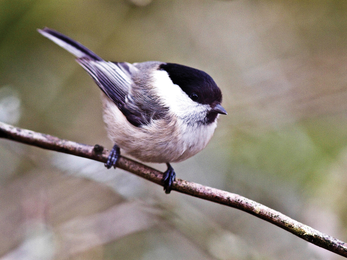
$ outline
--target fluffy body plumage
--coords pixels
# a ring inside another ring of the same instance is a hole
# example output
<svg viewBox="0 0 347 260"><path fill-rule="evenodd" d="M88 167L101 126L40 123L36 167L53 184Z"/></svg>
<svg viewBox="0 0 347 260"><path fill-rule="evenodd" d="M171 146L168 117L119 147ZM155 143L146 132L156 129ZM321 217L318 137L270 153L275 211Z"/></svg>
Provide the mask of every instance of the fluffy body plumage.
<svg viewBox="0 0 347 260"><path fill-rule="evenodd" d="M103 116L110 139L126 153L145 162L167 163L183 161L204 149L211 138L217 125L218 114L226 114L224 108L220 105L222 98L221 92L211 77L203 71L176 64L153 61L132 64L124 62L111 62L105 61L88 49L71 39L53 30L47 28L38 31L42 34L76 56L78 62L91 76L103 92ZM172 167L168 164L174 175L169 177L173 180L175 176ZM165 190L170 193L172 182L167 185L171 187Z"/></svg>

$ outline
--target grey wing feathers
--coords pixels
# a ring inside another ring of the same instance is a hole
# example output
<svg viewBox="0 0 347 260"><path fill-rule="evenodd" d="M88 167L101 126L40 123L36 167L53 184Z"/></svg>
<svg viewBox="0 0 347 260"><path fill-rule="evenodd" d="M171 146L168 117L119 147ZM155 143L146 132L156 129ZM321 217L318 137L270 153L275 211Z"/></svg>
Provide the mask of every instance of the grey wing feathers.
<svg viewBox="0 0 347 260"><path fill-rule="evenodd" d="M87 48L81 44L62 34L54 30L47 28L37 30L41 33L41 34L51 40L77 57L77 61L90 75L103 92L113 101L129 122L135 126L140 126L149 123L153 119L159 118L161 115L159 112L158 105L153 104L145 109L140 105L142 101L138 102L134 101L132 95L131 90L135 85L133 81L134 75L138 75L139 69L146 69L153 68L153 64L149 62L141 64L134 65L124 62L115 63L105 61ZM144 95L140 95L140 99L143 99L147 92L143 90L138 91Z"/></svg>
<svg viewBox="0 0 347 260"><path fill-rule="evenodd" d="M100 88L119 108L123 106L125 102L126 97L129 93L132 83L131 77L122 69L115 63L103 61L94 61L87 58L81 58L76 60L82 67L86 69Z"/></svg>
<svg viewBox="0 0 347 260"><path fill-rule="evenodd" d="M103 92L117 105L118 109L122 112L129 122L135 126L141 126L150 122L150 117L138 108L133 102L130 92L133 82L131 77L131 73L137 70L133 65L126 63L117 63L102 61L96 61L85 58L81 58L76 61L84 68L85 68Z"/></svg>

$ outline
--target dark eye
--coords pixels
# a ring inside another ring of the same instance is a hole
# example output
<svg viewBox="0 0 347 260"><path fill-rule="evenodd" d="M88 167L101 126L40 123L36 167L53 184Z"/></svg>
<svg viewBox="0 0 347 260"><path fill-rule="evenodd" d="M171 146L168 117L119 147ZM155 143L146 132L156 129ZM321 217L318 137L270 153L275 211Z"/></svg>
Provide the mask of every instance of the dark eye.
<svg viewBox="0 0 347 260"><path fill-rule="evenodd" d="M190 97L193 101L197 101L199 97L198 96L196 93L192 93L190 96Z"/></svg>

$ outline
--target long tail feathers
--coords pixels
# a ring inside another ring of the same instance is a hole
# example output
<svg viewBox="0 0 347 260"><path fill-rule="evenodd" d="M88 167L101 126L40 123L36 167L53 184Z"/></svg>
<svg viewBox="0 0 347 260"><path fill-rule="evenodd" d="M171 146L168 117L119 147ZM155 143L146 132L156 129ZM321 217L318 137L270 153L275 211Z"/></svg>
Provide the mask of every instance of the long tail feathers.
<svg viewBox="0 0 347 260"><path fill-rule="evenodd" d="M101 61L104 59L102 59L97 55L85 47L81 44L62 34L54 30L50 29L46 27L46 28L42 29L38 29L39 34L40 33L60 46L71 53L78 58L89 58L93 60Z"/></svg>

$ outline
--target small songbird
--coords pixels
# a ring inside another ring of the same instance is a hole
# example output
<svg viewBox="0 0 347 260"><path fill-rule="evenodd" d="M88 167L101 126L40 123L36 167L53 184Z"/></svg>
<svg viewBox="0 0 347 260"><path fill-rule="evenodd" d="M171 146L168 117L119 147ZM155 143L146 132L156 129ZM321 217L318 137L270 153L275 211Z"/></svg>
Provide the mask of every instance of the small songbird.
<svg viewBox="0 0 347 260"><path fill-rule="evenodd" d="M206 147L212 136L217 125L218 114L227 114L226 110L221 106L222 95L220 90L212 78L206 73L200 70L178 64L152 61L131 64L126 62L110 62L104 60L79 43L56 31L48 28L38 30L41 34L51 40L77 57L77 61L89 74L103 92L103 117L109 137L114 143L106 164L107 168L115 167L120 154L120 149L127 154L145 162L166 163L168 167L163 176L163 186L166 193L170 193L176 175L170 163L183 161L196 154Z"/></svg>

